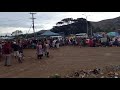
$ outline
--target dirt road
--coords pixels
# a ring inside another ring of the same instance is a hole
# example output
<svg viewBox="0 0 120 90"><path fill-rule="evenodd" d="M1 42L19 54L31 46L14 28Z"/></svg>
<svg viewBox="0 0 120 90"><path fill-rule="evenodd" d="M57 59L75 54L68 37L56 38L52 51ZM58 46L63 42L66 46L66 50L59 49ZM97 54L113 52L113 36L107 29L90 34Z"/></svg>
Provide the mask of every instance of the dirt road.
<svg viewBox="0 0 120 90"><path fill-rule="evenodd" d="M60 47L60 49L50 50L50 57L48 58L44 57L42 60L38 60L37 61L35 52L36 53L34 49L30 49L24 50L24 56L25 54L24 62L21 64L18 63L16 59L12 59L12 66L10 67L5 67L4 65L4 61L3 59L0 63L0 78L4 77L5 78L41 78L46 78L50 75L56 74L57 73L63 76L68 73L74 71L72 70L87 69L92 69L96 67L102 67L110 65L120 65L120 47L87 47L83 48L68 46L63 46L65 47Z"/></svg>

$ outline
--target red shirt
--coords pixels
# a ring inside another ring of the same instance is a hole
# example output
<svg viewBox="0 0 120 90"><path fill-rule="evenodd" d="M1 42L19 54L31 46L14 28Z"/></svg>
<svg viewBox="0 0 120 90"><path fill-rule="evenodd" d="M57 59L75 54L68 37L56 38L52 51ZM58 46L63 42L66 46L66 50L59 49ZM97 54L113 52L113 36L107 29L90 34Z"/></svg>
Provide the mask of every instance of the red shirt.
<svg viewBox="0 0 120 90"><path fill-rule="evenodd" d="M11 44L9 43L5 43L3 46L3 54L10 54L11 52Z"/></svg>
<svg viewBox="0 0 120 90"><path fill-rule="evenodd" d="M93 46L93 40L90 40L89 42L89 46Z"/></svg>

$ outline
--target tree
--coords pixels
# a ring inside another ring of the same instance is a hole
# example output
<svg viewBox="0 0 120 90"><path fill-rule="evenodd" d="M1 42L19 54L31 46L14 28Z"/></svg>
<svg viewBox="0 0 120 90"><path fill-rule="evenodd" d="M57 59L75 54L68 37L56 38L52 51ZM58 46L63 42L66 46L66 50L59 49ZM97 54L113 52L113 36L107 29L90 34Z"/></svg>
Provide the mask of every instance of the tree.
<svg viewBox="0 0 120 90"><path fill-rule="evenodd" d="M57 22L56 25L61 25L59 26L63 25L64 22L60 21L61 22Z"/></svg>
<svg viewBox="0 0 120 90"><path fill-rule="evenodd" d="M90 29L92 25L90 24L92 23L87 21L87 23L86 23L86 19L82 18L73 19L71 18L66 18L64 19L63 19L59 22L57 22L57 25L59 24L60 25L61 23L61 26L54 26L51 30L53 32L58 33L62 32L66 35L73 34L82 33L86 33L87 30L85 29L87 29L86 26L88 22L88 29L90 30L89 27Z"/></svg>
<svg viewBox="0 0 120 90"><path fill-rule="evenodd" d="M60 21L55 24L57 25L61 25L59 26L66 25L70 24L74 22L74 19L72 18L66 18L64 19L63 19Z"/></svg>
<svg viewBox="0 0 120 90"><path fill-rule="evenodd" d="M23 32L21 30L17 30L11 33L13 34L10 35L14 36L17 36L22 34Z"/></svg>
<svg viewBox="0 0 120 90"><path fill-rule="evenodd" d="M67 24L71 24L74 20L73 18L67 18L60 20Z"/></svg>

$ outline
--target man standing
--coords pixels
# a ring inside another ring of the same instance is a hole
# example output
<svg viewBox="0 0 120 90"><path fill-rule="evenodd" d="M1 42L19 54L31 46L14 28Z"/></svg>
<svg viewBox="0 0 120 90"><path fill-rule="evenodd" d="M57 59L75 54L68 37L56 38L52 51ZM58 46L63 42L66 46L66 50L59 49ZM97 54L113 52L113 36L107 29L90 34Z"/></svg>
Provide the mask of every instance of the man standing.
<svg viewBox="0 0 120 90"><path fill-rule="evenodd" d="M5 42L5 44L3 46L3 53L5 57L5 66L11 66L11 51L12 51L10 42Z"/></svg>
<svg viewBox="0 0 120 90"><path fill-rule="evenodd" d="M56 43L56 48L59 48L59 40L57 40Z"/></svg>
<svg viewBox="0 0 120 90"><path fill-rule="evenodd" d="M15 58L18 58L19 53L18 48L19 50L19 45L15 42L14 41L12 46L13 50L13 53Z"/></svg>
<svg viewBox="0 0 120 90"><path fill-rule="evenodd" d="M22 43L19 43L18 53L19 52L18 58L18 62L21 63L22 63L23 59L23 48Z"/></svg>
<svg viewBox="0 0 120 90"><path fill-rule="evenodd" d="M52 47L55 48L56 44L56 40L54 39L52 43Z"/></svg>

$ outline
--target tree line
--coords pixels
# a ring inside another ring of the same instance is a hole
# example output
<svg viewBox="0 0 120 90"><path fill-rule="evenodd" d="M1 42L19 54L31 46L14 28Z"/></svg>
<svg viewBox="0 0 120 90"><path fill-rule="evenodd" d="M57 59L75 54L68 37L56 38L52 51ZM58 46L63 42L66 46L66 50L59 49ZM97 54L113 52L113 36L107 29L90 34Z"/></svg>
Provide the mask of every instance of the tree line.
<svg viewBox="0 0 120 90"><path fill-rule="evenodd" d="M72 34L85 33L87 32L87 26L88 28L88 32L90 36L91 34L91 30L92 32L92 33L101 32L108 32L116 30L115 26L111 24L104 24L104 26L101 24L97 25L97 23L96 25L94 21L94 23L90 21L88 21L84 18L79 18L75 19L71 18L65 18L61 20L62 21L57 22L55 26L54 25L52 29L49 29L53 32L58 33L62 34L61 33L67 36L68 35ZM22 32L23 31L17 30L13 32L12 31L12 35L19 36L17 35L21 36L25 38L26 36L29 37L33 37L34 35L33 33L29 34L22 34ZM36 35L39 35L39 32L36 32ZM100 26L101 25L101 28Z"/></svg>

